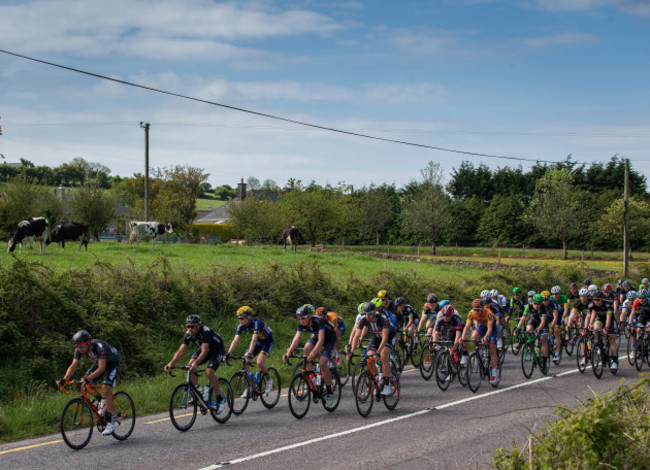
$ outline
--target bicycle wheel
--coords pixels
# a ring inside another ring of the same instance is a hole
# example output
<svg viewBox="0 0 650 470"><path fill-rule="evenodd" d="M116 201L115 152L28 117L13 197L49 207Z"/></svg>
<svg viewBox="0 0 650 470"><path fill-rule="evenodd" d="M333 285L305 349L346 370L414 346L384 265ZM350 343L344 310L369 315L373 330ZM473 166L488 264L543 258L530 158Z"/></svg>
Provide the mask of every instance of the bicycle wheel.
<svg viewBox="0 0 650 470"><path fill-rule="evenodd" d="M635 366L638 371L641 371L645 357L646 351L646 343L645 345L646 340L645 335L638 339L636 343L635 360Z"/></svg>
<svg viewBox="0 0 650 470"><path fill-rule="evenodd" d="M410 359L412 364L416 369L420 367L421 344L419 340L411 339L410 344L411 344L410 353Z"/></svg>
<svg viewBox="0 0 650 470"><path fill-rule="evenodd" d="M224 378L218 378L221 400L225 400L223 411L218 412L216 396L215 390L211 387L210 388L208 404L210 404L210 412L214 420L221 424L223 424L228 421L232 413L234 398L233 393L228 381Z"/></svg>
<svg viewBox="0 0 650 470"><path fill-rule="evenodd" d="M351 374L351 384L353 392L356 390L356 383L362 371L364 370L365 366L364 361L360 361L359 363L355 364Z"/></svg>
<svg viewBox="0 0 650 470"><path fill-rule="evenodd" d="M420 363L419 368L421 375L423 379L428 381L432 377L435 365L435 355L432 350L429 343L426 341L421 350L420 356Z"/></svg>
<svg viewBox="0 0 650 470"><path fill-rule="evenodd" d="M595 343L592 349L591 354L591 363L594 374L596 378L600 379L602 375L604 366L604 362L603 357L604 353L602 349L602 345L599 343Z"/></svg>
<svg viewBox="0 0 650 470"><path fill-rule="evenodd" d="M461 355L460 361L458 365L457 366L457 374L460 384L464 387L466 387L468 383L467 380L467 366L462 364L463 356Z"/></svg>
<svg viewBox="0 0 650 470"><path fill-rule="evenodd" d="M170 398L169 409L171 421L174 427L180 431L184 432L190 429L194 423L196 418L197 412L198 399L195 399L191 390L187 383L182 383L175 388Z"/></svg>
<svg viewBox="0 0 650 470"><path fill-rule="evenodd" d="M135 425L136 417L135 407L132 398L125 392L121 391L114 394L115 413L114 418L115 429L111 435L118 440L126 440L132 433Z"/></svg>
<svg viewBox="0 0 650 470"><path fill-rule="evenodd" d="M507 350L510 345L511 347L512 341L512 334L510 328L508 324L503 325L502 333L502 337L504 348Z"/></svg>
<svg viewBox="0 0 650 470"><path fill-rule="evenodd" d="M73 449L78 450L86 446L92 437L93 429L93 415L90 407L81 396L69 401L64 408L61 417L61 434L66 444Z"/></svg>
<svg viewBox="0 0 650 470"><path fill-rule="evenodd" d="M406 353L402 349L397 346L394 349L394 359L398 366L400 374L403 370L407 359L406 358Z"/></svg>
<svg viewBox="0 0 650 470"><path fill-rule="evenodd" d="M356 383L355 394L355 403L357 410L362 417L367 417L372 409L374 398L374 385L368 371L364 370L360 375Z"/></svg>
<svg viewBox="0 0 650 470"><path fill-rule="evenodd" d="M482 371L480 363L480 359L476 352L472 352L469 357L467 368L467 379L468 385L471 391L475 393L480 387L482 379Z"/></svg>
<svg viewBox="0 0 650 470"><path fill-rule="evenodd" d="M393 393L391 395L383 396L384 405L385 405L387 409L391 411L395 409L399 401L400 395L400 382L399 377L393 375L391 378L391 385L393 389Z"/></svg>
<svg viewBox="0 0 650 470"><path fill-rule="evenodd" d="M281 380L278 371L274 368L270 367L268 370L268 374L272 381L272 387L271 392L265 393L267 380L266 376L263 377L259 388L263 391L261 397L262 405L269 409L273 408L279 401L281 394Z"/></svg>
<svg viewBox="0 0 650 470"><path fill-rule="evenodd" d="M504 346L503 348L497 348L497 359L499 369L502 366L505 359L505 354L507 350Z"/></svg>
<svg viewBox="0 0 650 470"><path fill-rule="evenodd" d="M621 328L623 329L623 333L625 337L629 340L631 335L631 332L627 322L623 322Z"/></svg>
<svg viewBox="0 0 650 470"><path fill-rule="evenodd" d="M233 400L232 411L235 415L239 415L243 413L247 407L252 393L252 387L248 379L248 375L245 371L241 370L234 373L231 377L229 383L233 396Z"/></svg>
<svg viewBox="0 0 650 470"><path fill-rule="evenodd" d="M563 342L564 349L567 355L570 356L573 354L574 349L576 342L576 336L574 335L569 334L569 337L564 339Z"/></svg>
<svg viewBox="0 0 650 470"><path fill-rule="evenodd" d="M512 339L510 344L510 348L512 352L515 356L518 355L521 349L522 345L520 334L520 331L518 327L514 327L516 328L512 331Z"/></svg>
<svg viewBox="0 0 650 470"><path fill-rule="evenodd" d="M290 384L288 395L288 401L290 410L293 416L298 419L302 419L306 414L310 406L311 400L311 390L305 378L302 374L294 376Z"/></svg>
<svg viewBox="0 0 650 470"><path fill-rule="evenodd" d="M340 358L340 362L337 364L336 369L340 378L341 382L341 387L344 387L348 382L350 378L351 372L351 366L348 362L345 354L342 354Z"/></svg>
<svg viewBox="0 0 650 470"><path fill-rule="evenodd" d="M448 388L452 380L453 366L451 356L448 350L445 349L438 352L435 359L435 372L437 384L442 391L446 391Z"/></svg>
<svg viewBox="0 0 650 470"><path fill-rule="evenodd" d="M535 363L534 353L534 349L533 344L529 343L524 345L522 352L521 359L521 365L523 374L526 378L530 378L533 374Z"/></svg>
<svg viewBox="0 0 650 470"><path fill-rule="evenodd" d="M582 373L584 373L586 369L587 358L589 355L588 342L585 337L580 337L576 344L576 357L578 370Z"/></svg>
<svg viewBox="0 0 650 470"><path fill-rule="evenodd" d="M336 410L340 402L341 398L341 394L342 388L340 378L336 370L331 370L332 392L335 397L335 399L331 406L328 406L327 403L326 394L322 394L321 400L324 408L330 413Z"/></svg>
<svg viewBox="0 0 650 470"><path fill-rule="evenodd" d="M550 369L550 356L548 357L540 357L542 356L538 357L538 361L540 372L544 375L548 375L548 373Z"/></svg>
<svg viewBox="0 0 650 470"><path fill-rule="evenodd" d="M627 342L626 351L628 361L631 366L635 366L635 361L633 358L633 353L635 353L635 349L634 344L630 338Z"/></svg>

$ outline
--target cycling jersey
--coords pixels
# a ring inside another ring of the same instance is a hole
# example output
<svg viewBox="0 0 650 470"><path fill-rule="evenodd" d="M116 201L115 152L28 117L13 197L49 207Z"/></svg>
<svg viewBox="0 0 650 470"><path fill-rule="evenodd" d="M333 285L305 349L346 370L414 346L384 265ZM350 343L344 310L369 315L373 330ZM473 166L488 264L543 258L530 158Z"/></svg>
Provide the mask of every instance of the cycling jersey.
<svg viewBox="0 0 650 470"><path fill-rule="evenodd" d="M460 315L453 315L449 321L445 321L444 318L436 321L435 327L435 331L439 332L450 341L454 341L456 337L456 333L463 330L464 326L464 323Z"/></svg>
<svg viewBox="0 0 650 470"><path fill-rule="evenodd" d="M566 295L560 293L556 299L554 295L550 298L555 301L561 308L562 306L562 311L564 310L564 306L568 303L568 299Z"/></svg>
<svg viewBox="0 0 650 470"><path fill-rule="evenodd" d="M337 313L333 312L328 312L326 316L327 317L327 321L331 324L343 334L345 333L346 329L345 325L342 319Z"/></svg>
<svg viewBox="0 0 650 470"><path fill-rule="evenodd" d="M272 330L260 319L256 318L252 318L250 322L245 326L241 324L238 325L235 335L241 335L242 332L246 331L258 335L258 340L263 341L268 337L272 337Z"/></svg>
<svg viewBox="0 0 650 470"><path fill-rule="evenodd" d="M376 350L381 343L384 330L388 330L388 336L386 346L392 349L395 343L396 329L386 317L381 315L376 315L373 321L366 317L360 321L359 326L362 330L366 326L373 336L368 345L368 350Z"/></svg>
<svg viewBox="0 0 650 470"><path fill-rule="evenodd" d="M467 318L467 322L469 323L473 321L477 321L481 325L487 326L490 323L495 323L496 319L491 309L487 308L488 307L483 307L480 311L475 310L471 310Z"/></svg>
<svg viewBox="0 0 650 470"><path fill-rule="evenodd" d="M640 303L639 299L635 299L632 309L634 313L637 317L637 321L643 324L647 324L650 319L650 302L646 301L644 305Z"/></svg>
<svg viewBox="0 0 650 470"><path fill-rule="evenodd" d="M584 315L589 312L590 306L589 308L590 303L584 304L579 298L573 303L572 308L572 312L575 311L582 315Z"/></svg>
<svg viewBox="0 0 650 470"><path fill-rule="evenodd" d="M602 301L600 306L594 302L590 305L590 309L595 313L596 317L595 322L598 322L604 325L606 324L607 316L612 314L613 310L613 306L611 302L606 301ZM612 322L612 326L614 326L614 322Z"/></svg>
<svg viewBox="0 0 650 470"><path fill-rule="evenodd" d="M441 309L436 301L434 304L426 303L425 304L422 311L422 315L425 316L429 316L437 314Z"/></svg>
<svg viewBox="0 0 650 470"><path fill-rule="evenodd" d="M382 309L378 311L378 314L388 320L391 324L396 329L402 326L402 322L403 320L400 316L400 320L394 315L392 311L382 308Z"/></svg>
<svg viewBox="0 0 650 470"><path fill-rule="evenodd" d="M519 300L515 299L514 297L510 299L510 313L514 312L517 317L518 318L519 318L523 315L525 308L525 304L521 296L520 296Z"/></svg>
<svg viewBox="0 0 650 470"><path fill-rule="evenodd" d="M225 353L225 347L222 338L212 329L206 326L202 326L197 329L196 335L192 336L188 333L185 334L183 340L183 344L187 345L191 342L200 347L192 354L192 359L198 358L200 354L202 344L209 344L208 353L201 363L202 364L208 362L208 368L215 370L217 370Z"/></svg>
<svg viewBox="0 0 650 470"><path fill-rule="evenodd" d="M567 296L568 303L572 304L574 301L579 299L579 292L577 289L575 292L570 290Z"/></svg>
<svg viewBox="0 0 650 470"><path fill-rule="evenodd" d="M86 355L95 361L104 360L108 363L119 363L119 354L116 349L103 340L96 339L92 339L88 352ZM82 355L79 349L76 347L73 358L79 360Z"/></svg>
<svg viewBox="0 0 650 470"><path fill-rule="evenodd" d="M332 339L336 340L336 336L333 325L326 320L316 316L312 316L309 326L304 327L304 330L310 332L317 337L322 329L325 333L325 343ZM297 332L303 332L303 327L299 324L297 328Z"/></svg>
<svg viewBox="0 0 650 470"><path fill-rule="evenodd" d="M415 309L410 305L406 304L403 309L402 314L406 317L413 320L413 321L416 325L419 321L419 315Z"/></svg>

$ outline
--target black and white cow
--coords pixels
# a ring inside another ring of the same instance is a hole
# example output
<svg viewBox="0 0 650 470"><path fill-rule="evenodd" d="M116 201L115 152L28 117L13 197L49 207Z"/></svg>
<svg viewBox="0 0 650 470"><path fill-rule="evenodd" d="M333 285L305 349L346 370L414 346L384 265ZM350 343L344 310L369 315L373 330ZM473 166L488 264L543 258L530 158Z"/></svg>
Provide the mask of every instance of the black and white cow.
<svg viewBox="0 0 650 470"><path fill-rule="evenodd" d="M50 232L50 237L45 244L49 245L51 243L58 243L58 246L65 248L65 240L79 241L79 251L83 245L87 251L88 242L90 238L89 233L89 227L87 224L76 222L63 222L55 225Z"/></svg>
<svg viewBox="0 0 650 470"><path fill-rule="evenodd" d="M155 243L158 236L168 233L172 233L173 229L171 224L163 224L158 222L132 221L128 225L130 230L129 239L130 242L136 242L139 247L140 240L147 240L151 239L153 244L153 248L155 248Z"/></svg>
<svg viewBox="0 0 650 470"><path fill-rule="evenodd" d="M284 229L282 233L282 239L284 246L285 252L287 244L289 244L292 252L295 252L297 249L297 245L305 242L300 232L297 227L292 225Z"/></svg>
<svg viewBox="0 0 650 470"><path fill-rule="evenodd" d="M47 219L43 217L34 217L20 222L16 231L8 243L8 254L14 251L17 244L20 244L20 252L22 255L23 245L29 242L31 251L33 255L33 244L36 239L40 244L40 253L43 254L46 247L46 242L49 237L49 223Z"/></svg>

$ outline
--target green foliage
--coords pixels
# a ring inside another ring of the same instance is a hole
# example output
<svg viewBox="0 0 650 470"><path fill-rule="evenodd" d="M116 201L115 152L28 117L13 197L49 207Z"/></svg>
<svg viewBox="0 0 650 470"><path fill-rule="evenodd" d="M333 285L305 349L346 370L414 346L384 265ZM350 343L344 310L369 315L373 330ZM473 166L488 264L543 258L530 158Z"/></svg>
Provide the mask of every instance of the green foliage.
<svg viewBox="0 0 650 470"><path fill-rule="evenodd" d="M23 220L33 217L43 216L47 218L51 226L62 218L64 212L63 203L52 191L45 187L36 185L31 181L22 176L17 176L6 185L0 199L0 227L6 233L15 231L18 223Z"/></svg>
<svg viewBox="0 0 650 470"><path fill-rule="evenodd" d="M73 220L89 224L89 233L98 239L100 233L104 232L108 226L110 222L114 220L116 216L115 207L115 200L111 197L110 193L97 186L90 185L86 185L77 189L74 194L72 201Z"/></svg>
<svg viewBox="0 0 650 470"><path fill-rule="evenodd" d="M204 224L194 224L193 226L196 230L196 234L199 236L219 236L222 243L223 242L228 242L230 239L237 238L237 227L233 224L210 224L206 223Z"/></svg>
<svg viewBox="0 0 650 470"><path fill-rule="evenodd" d="M578 409L558 408L555 413L558 419L532 438L532 462L528 460L529 450L527 445L521 448L515 447L511 450L499 449L493 459L495 467L502 470L518 470L560 468L575 468L579 469L600 468L633 469L650 468L650 455L647 451L650 446L650 395L647 390L650 385L650 376L642 374L641 380L632 386L625 385L623 378L618 390L602 396L596 394Z"/></svg>

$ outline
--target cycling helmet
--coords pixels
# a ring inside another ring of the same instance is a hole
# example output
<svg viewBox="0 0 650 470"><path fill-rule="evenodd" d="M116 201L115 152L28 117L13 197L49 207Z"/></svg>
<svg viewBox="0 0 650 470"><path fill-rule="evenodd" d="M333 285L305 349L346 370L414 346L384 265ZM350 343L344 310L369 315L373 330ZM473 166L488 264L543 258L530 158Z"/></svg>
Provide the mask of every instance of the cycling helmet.
<svg viewBox="0 0 650 470"><path fill-rule="evenodd" d="M490 296L490 291L488 290L482 290L480 294L481 299L483 299Z"/></svg>
<svg viewBox="0 0 650 470"><path fill-rule="evenodd" d="M552 287L550 292L554 295L556 294L560 294L561 292L561 287L558 285Z"/></svg>
<svg viewBox="0 0 650 470"><path fill-rule="evenodd" d="M638 294L634 291L629 291L626 295L627 300L628 300L632 301L636 299L637 295Z"/></svg>
<svg viewBox="0 0 650 470"><path fill-rule="evenodd" d="M588 296L589 294L589 290L586 288L584 287L580 289L579 294L581 296Z"/></svg>
<svg viewBox="0 0 650 470"><path fill-rule="evenodd" d="M641 299L647 299L648 297L648 292L645 290L641 290L637 295L638 298Z"/></svg>
<svg viewBox="0 0 650 470"><path fill-rule="evenodd" d="M587 278L585 278L583 282L584 285L590 285L591 283L591 279Z"/></svg>
<svg viewBox="0 0 650 470"><path fill-rule="evenodd" d="M87 342L91 339L91 335L85 330L81 330L74 334L72 341L75 345Z"/></svg>
<svg viewBox="0 0 650 470"><path fill-rule="evenodd" d="M200 326L201 324L201 319L199 315L195 314L190 314L186 319L186 325L189 326L195 326L193 325Z"/></svg>
<svg viewBox="0 0 650 470"><path fill-rule="evenodd" d="M643 278L641 281L642 284L648 284L650 281L649 282L648 278Z"/></svg>
<svg viewBox="0 0 650 470"><path fill-rule="evenodd" d="M522 289L518 287L515 287L512 292L515 295L521 294L522 293Z"/></svg>
<svg viewBox="0 0 650 470"><path fill-rule="evenodd" d="M378 309L382 307L382 299L377 297L371 301Z"/></svg>
<svg viewBox="0 0 650 470"><path fill-rule="evenodd" d="M543 300L547 300L549 299L551 294L550 293L549 291L542 291L541 294L540 294Z"/></svg>
<svg viewBox="0 0 650 470"><path fill-rule="evenodd" d="M617 279L616 284L617 282L617 286L621 286L623 282L623 279Z"/></svg>
<svg viewBox="0 0 650 470"><path fill-rule="evenodd" d="M452 305L450 304L448 304L442 308L441 311L442 315L445 317L449 317L453 315L454 313L454 309Z"/></svg>
<svg viewBox="0 0 650 470"><path fill-rule="evenodd" d="M607 283L603 285L602 289L604 293L610 293L612 290L612 285L609 283Z"/></svg>
<svg viewBox="0 0 650 470"><path fill-rule="evenodd" d="M386 298L390 299L390 295L388 291L382 289L377 293L377 297L381 299Z"/></svg>
<svg viewBox="0 0 650 470"><path fill-rule="evenodd" d="M647 296L650 291L647 289L641 289L637 292L637 296L641 296L639 295L644 294Z"/></svg>
<svg viewBox="0 0 650 470"><path fill-rule="evenodd" d="M499 294L498 290L494 289L490 291L489 296L492 298L497 297Z"/></svg>
<svg viewBox="0 0 650 470"><path fill-rule="evenodd" d="M575 282L573 282L569 285L570 289L578 288L578 284Z"/></svg>
<svg viewBox="0 0 650 470"><path fill-rule="evenodd" d="M598 289L597 285L593 284L592 284L590 285L589 285L588 289L590 292L594 292L598 291Z"/></svg>
<svg viewBox="0 0 650 470"><path fill-rule="evenodd" d="M536 291L532 290L530 290L529 292L528 290L527 297L533 297L537 294Z"/></svg>
<svg viewBox="0 0 650 470"><path fill-rule="evenodd" d="M367 302L363 304L363 312L367 315L369 315L375 312L376 307L374 303L372 302Z"/></svg>
<svg viewBox="0 0 650 470"><path fill-rule="evenodd" d="M439 303L439 307L441 308L449 304L451 302L448 300L443 300Z"/></svg>
<svg viewBox="0 0 650 470"><path fill-rule="evenodd" d="M540 304L541 303L543 299L541 294L536 294L533 299L533 303L538 304Z"/></svg>
<svg viewBox="0 0 650 470"><path fill-rule="evenodd" d="M482 303L481 299L474 299L472 303L472 308L475 309L481 308L482 304Z"/></svg>
<svg viewBox="0 0 650 470"><path fill-rule="evenodd" d="M253 314L253 311L251 307L247 306L241 306L237 311L236 315L239 317L248 315L249 316Z"/></svg>
<svg viewBox="0 0 650 470"><path fill-rule="evenodd" d="M322 316L326 315L328 311L327 310L325 307L319 307L318 309L317 307L315 314L318 316Z"/></svg>
<svg viewBox="0 0 650 470"><path fill-rule="evenodd" d="M363 313L363 307L365 303L363 302L359 304L357 308L358 312L359 313Z"/></svg>
<svg viewBox="0 0 650 470"><path fill-rule="evenodd" d="M314 306L310 304L304 304L296 310L296 316L299 317L306 316L315 313L315 309L316 310Z"/></svg>
<svg viewBox="0 0 650 470"><path fill-rule="evenodd" d="M629 280L625 280L622 285L623 287L628 289L632 287L631 282Z"/></svg>
<svg viewBox="0 0 650 470"><path fill-rule="evenodd" d="M432 293L429 293L427 296L427 303L436 303L438 302L438 298L436 294Z"/></svg>
<svg viewBox="0 0 650 470"><path fill-rule="evenodd" d="M406 301L404 297L399 297L395 299L395 303L397 306L406 304Z"/></svg>
<svg viewBox="0 0 650 470"><path fill-rule="evenodd" d="M593 300L603 300L604 296L604 294L602 291L598 290L599 291L596 291L592 297L593 297Z"/></svg>

